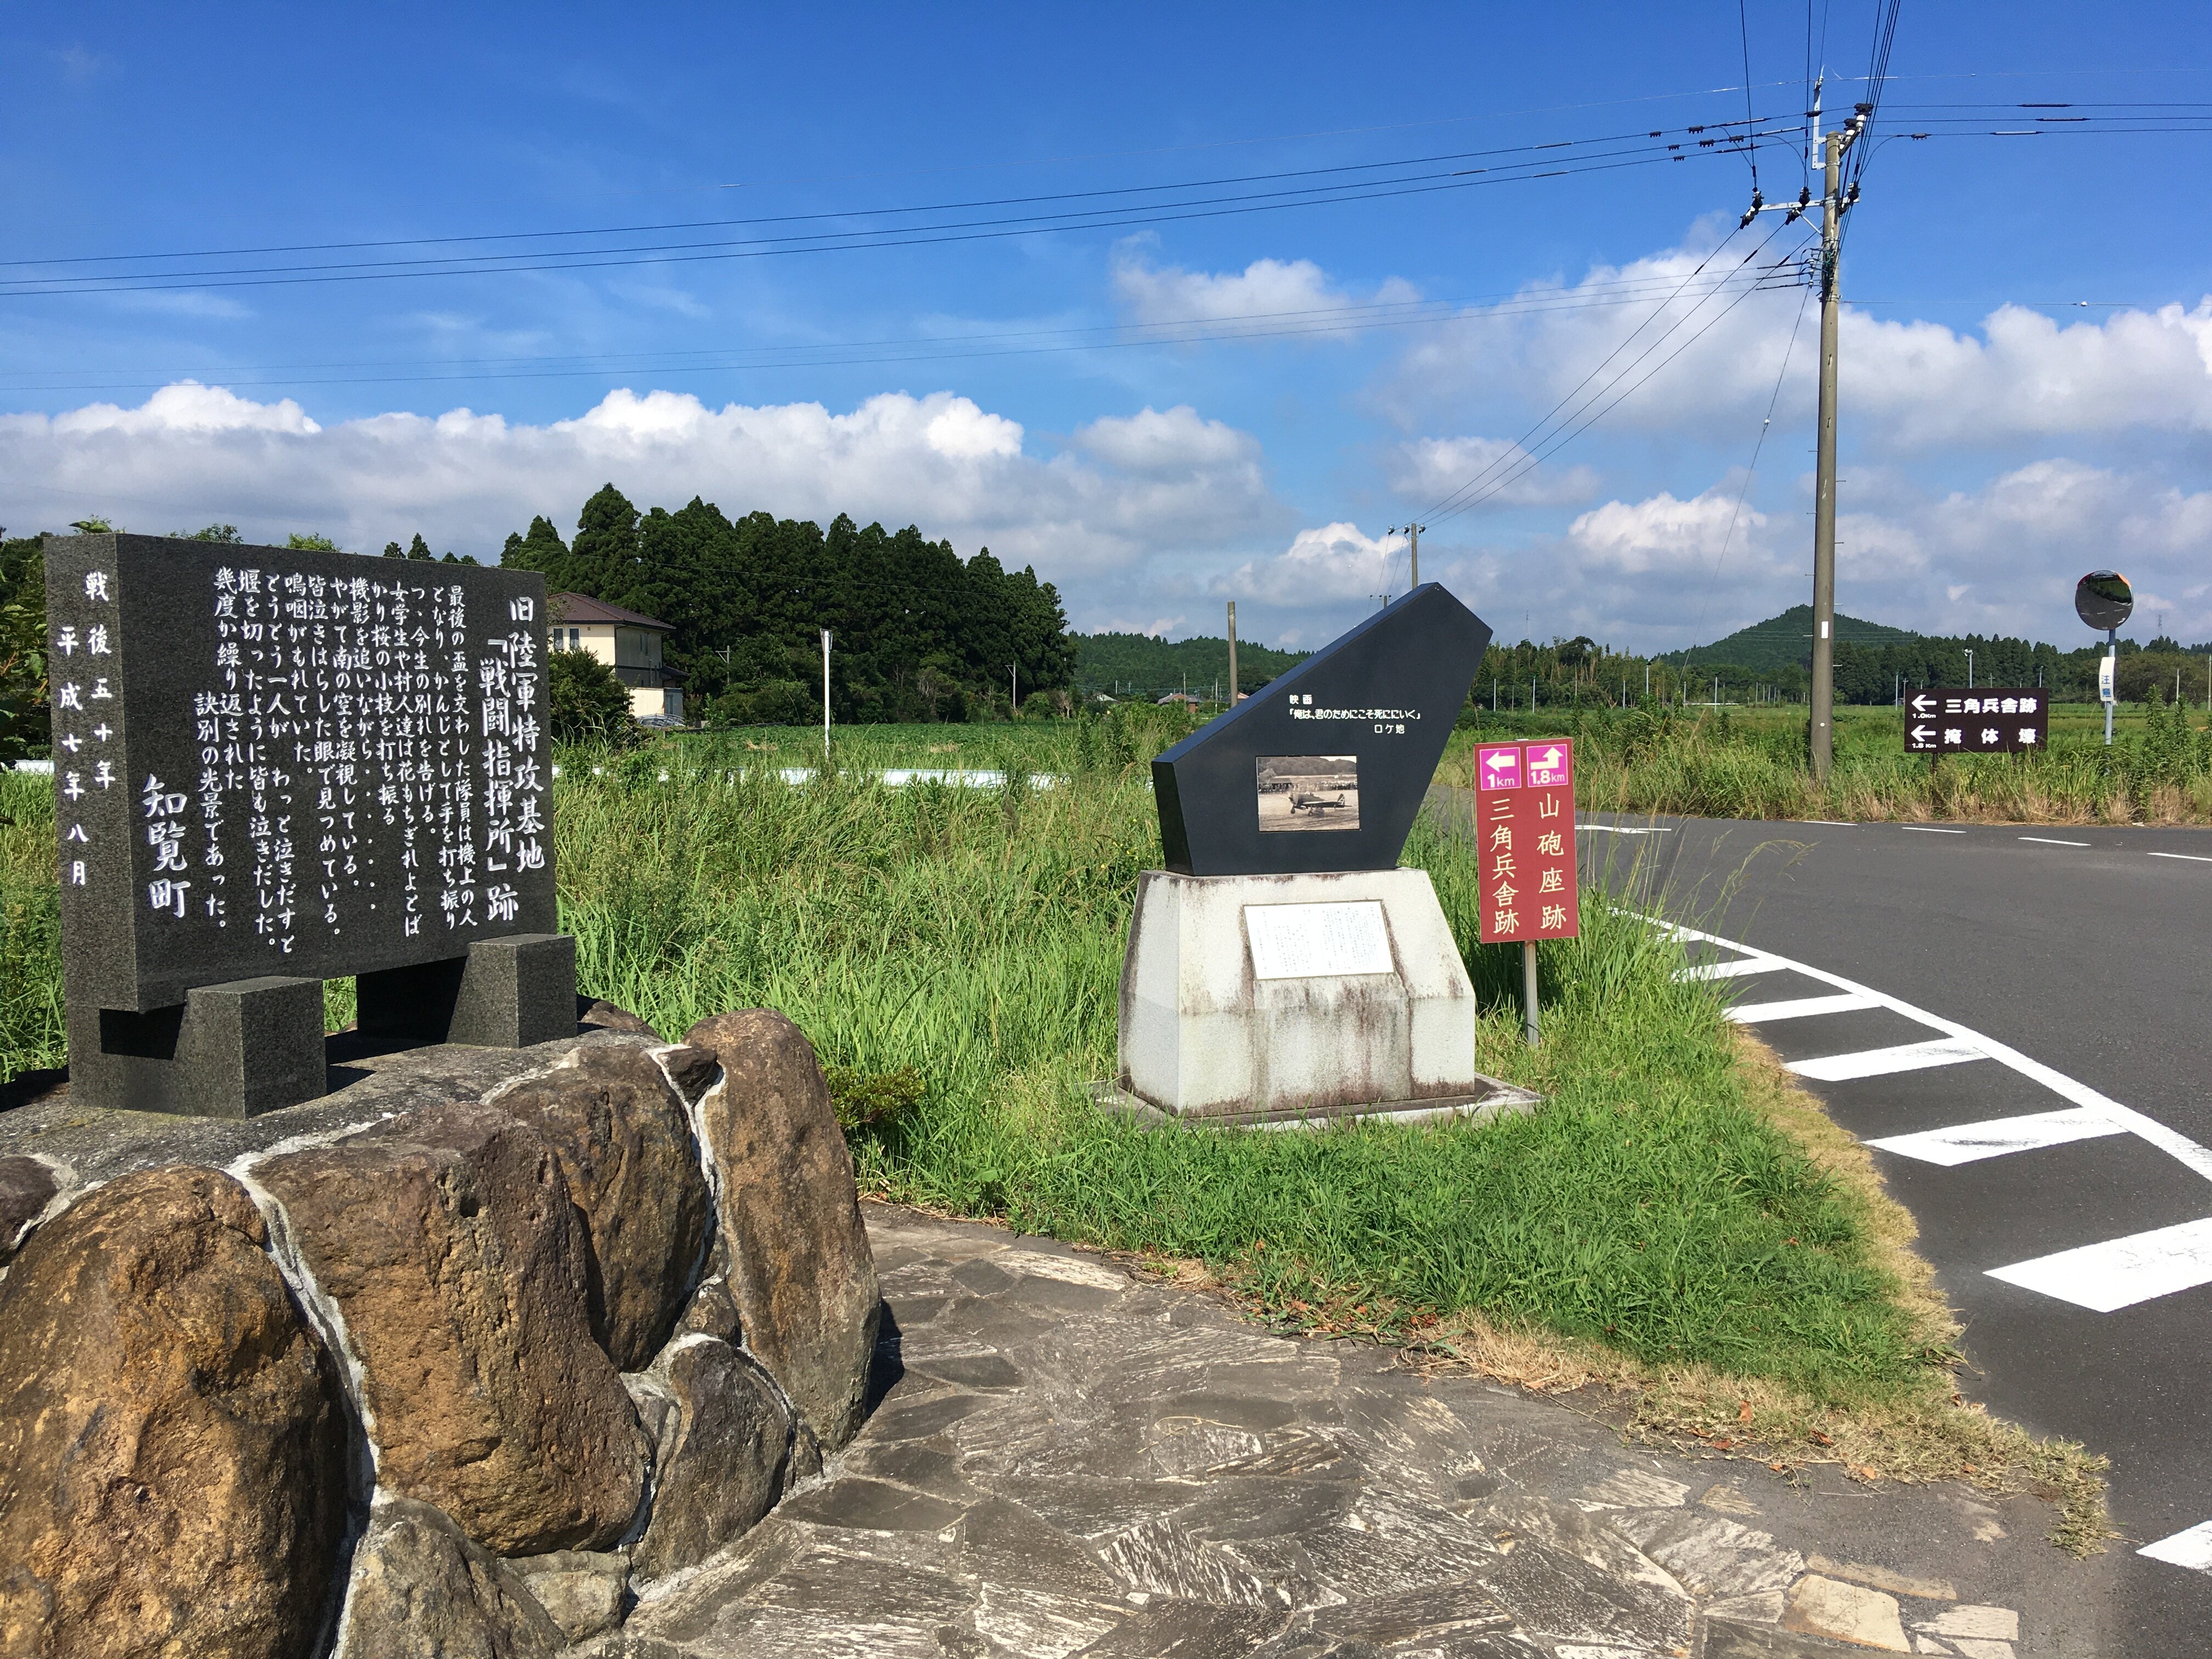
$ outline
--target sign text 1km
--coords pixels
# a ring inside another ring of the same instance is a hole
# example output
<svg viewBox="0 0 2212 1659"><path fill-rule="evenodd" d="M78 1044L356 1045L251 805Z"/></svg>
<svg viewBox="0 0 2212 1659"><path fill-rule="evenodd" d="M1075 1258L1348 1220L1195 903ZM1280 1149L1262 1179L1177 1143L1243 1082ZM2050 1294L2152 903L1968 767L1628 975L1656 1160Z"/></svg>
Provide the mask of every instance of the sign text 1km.
<svg viewBox="0 0 2212 1659"><path fill-rule="evenodd" d="M1476 791L1480 940L1484 943L1522 942L1578 936L1578 911L1571 740L1478 746Z"/></svg>

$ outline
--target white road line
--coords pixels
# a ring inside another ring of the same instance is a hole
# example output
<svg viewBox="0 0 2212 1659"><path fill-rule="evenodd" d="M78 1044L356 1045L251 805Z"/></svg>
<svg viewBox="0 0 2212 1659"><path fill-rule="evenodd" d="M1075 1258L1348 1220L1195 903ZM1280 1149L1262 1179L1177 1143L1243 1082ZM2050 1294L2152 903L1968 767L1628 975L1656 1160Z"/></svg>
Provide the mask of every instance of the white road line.
<svg viewBox="0 0 2212 1659"><path fill-rule="evenodd" d="M2142 1547L2136 1552L2139 1555L2203 1572L2212 1573L2212 1520Z"/></svg>
<svg viewBox="0 0 2212 1659"><path fill-rule="evenodd" d="M1872 998L1847 993L1732 1006L1728 1012L1728 1018L1738 1024L1754 1024L1875 1008L1879 1006Z"/></svg>
<svg viewBox="0 0 2212 1659"><path fill-rule="evenodd" d="M2076 1105L2096 1109L2109 1119L2179 1160L2207 1180L2212 1180L2212 1151L2142 1113L2126 1107L2094 1089L1970 1028L1837 974L1763 951L1742 943L1653 917L1646 917L1679 941L1711 944L1726 949L1754 953L1763 964L1756 970L1738 968L1736 964L1718 964L1742 972L1785 969L1844 991L1871 996L1881 1006L1931 1029L1973 1042L1984 1054Z"/></svg>
<svg viewBox="0 0 2212 1659"><path fill-rule="evenodd" d="M1801 822L1830 827L1857 827L1850 821L1805 820Z"/></svg>
<svg viewBox="0 0 2212 1659"><path fill-rule="evenodd" d="M2202 1219L2079 1248L1989 1271L1989 1276L2105 1314L2212 1282L2212 1219Z"/></svg>
<svg viewBox="0 0 2212 1659"><path fill-rule="evenodd" d="M2088 848L2092 843L2030 836L2022 836L2016 838L2021 842L2075 848Z"/></svg>
<svg viewBox="0 0 2212 1659"><path fill-rule="evenodd" d="M2075 1107L2050 1112L1986 1121L1869 1140L1867 1145L1927 1163L1950 1167L2014 1152L2042 1149L2084 1139L2127 1133L2095 1109Z"/></svg>
<svg viewBox="0 0 2212 1659"><path fill-rule="evenodd" d="M2146 855L2170 859L2194 861L2212 862L2212 857L2184 854L2148 851Z"/></svg>
<svg viewBox="0 0 2212 1659"><path fill-rule="evenodd" d="M1978 1060L1985 1057L1978 1045L1971 1040L1940 1038L1917 1042L1790 1062L1784 1067L1794 1073L1818 1081L1844 1081Z"/></svg>
<svg viewBox="0 0 2212 1659"><path fill-rule="evenodd" d="M1678 970L1674 976L1679 980L1718 980L1786 969L1793 965L1780 958L1754 955L1741 960L1698 964Z"/></svg>
<svg viewBox="0 0 2212 1659"><path fill-rule="evenodd" d="M1577 823L1577 830L1590 830L1628 836L1638 836L1673 833L1669 827L1626 827L1597 823Z"/></svg>
<svg viewBox="0 0 2212 1659"><path fill-rule="evenodd" d="M1902 829L1923 833L1938 833L1960 835L1966 834L1966 830L1930 826L1908 824L1899 826Z"/></svg>

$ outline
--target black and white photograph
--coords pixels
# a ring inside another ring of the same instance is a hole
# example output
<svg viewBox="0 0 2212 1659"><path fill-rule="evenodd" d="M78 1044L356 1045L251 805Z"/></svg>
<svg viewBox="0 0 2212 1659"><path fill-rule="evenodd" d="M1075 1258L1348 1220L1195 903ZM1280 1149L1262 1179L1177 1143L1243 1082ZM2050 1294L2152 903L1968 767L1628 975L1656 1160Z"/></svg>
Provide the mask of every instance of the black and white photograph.
<svg viewBox="0 0 2212 1659"><path fill-rule="evenodd" d="M1255 760L1258 821L1261 832L1355 830L1360 826L1357 756L1346 756L1260 757Z"/></svg>

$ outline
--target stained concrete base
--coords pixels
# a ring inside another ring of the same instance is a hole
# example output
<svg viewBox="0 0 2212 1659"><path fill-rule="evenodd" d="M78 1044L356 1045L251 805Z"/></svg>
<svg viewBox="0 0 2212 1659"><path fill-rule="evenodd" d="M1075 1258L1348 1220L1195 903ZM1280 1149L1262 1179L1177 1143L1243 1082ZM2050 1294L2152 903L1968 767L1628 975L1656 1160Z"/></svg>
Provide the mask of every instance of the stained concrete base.
<svg viewBox="0 0 2212 1659"><path fill-rule="evenodd" d="M1414 1124L1453 1117L1483 1122L1500 1115L1531 1111L1541 1098L1536 1093L1496 1079L1481 1078L1482 1091L1455 1098L1390 1101L1351 1103L1315 1109L1287 1109L1270 1113L1227 1113L1207 1115L1200 1121L1228 1127L1283 1129L1323 1127L1336 1121L1380 1120ZM1181 1120L1113 1084L1102 1082L1088 1085L1091 1099L1109 1114L1128 1117L1148 1126L1164 1126Z"/></svg>
<svg viewBox="0 0 2212 1659"><path fill-rule="evenodd" d="M1323 874L1202 878L1153 871L1142 874L1121 988L1118 1086L1162 1112L1184 1118L1318 1117L1347 1108L1462 1103L1491 1092L1474 1063L1475 997L1462 959L1425 871L1402 869Z"/></svg>

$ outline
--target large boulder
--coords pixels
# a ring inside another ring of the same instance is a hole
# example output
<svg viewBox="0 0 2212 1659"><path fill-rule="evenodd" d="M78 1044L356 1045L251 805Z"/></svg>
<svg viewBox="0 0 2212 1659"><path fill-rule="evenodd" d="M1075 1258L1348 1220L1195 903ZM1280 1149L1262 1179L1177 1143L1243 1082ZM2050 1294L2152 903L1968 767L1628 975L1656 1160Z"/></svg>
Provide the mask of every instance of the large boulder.
<svg viewBox="0 0 2212 1659"><path fill-rule="evenodd" d="M135 1659L189 1654L198 1659L284 1659L312 1652L322 1631L345 1522L347 1430L335 1372L265 1251L264 1222L240 1184L212 1169L173 1167L125 1175L85 1197L29 1237L0 1284L0 1654L9 1659Z"/></svg>
<svg viewBox="0 0 2212 1659"><path fill-rule="evenodd" d="M702 1020L686 1035L685 1043L715 1054L724 1075L696 1107L706 1152L712 1160L729 1286L740 1320L744 1346L767 1366L825 1449L833 1450L850 1438L860 1422L880 1314L877 1277L860 1211L850 1154L811 1043L791 1021L773 1011L748 1009Z"/></svg>
<svg viewBox="0 0 2212 1659"><path fill-rule="evenodd" d="M627 1379L658 1434L653 1502L649 1527L633 1553L635 1571L643 1580L659 1577L697 1563L756 1524L775 1504L785 1487L794 1425L777 1391L748 1358L718 1338L696 1334L678 1338L647 1375Z"/></svg>
<svg viewBox="0 0 2212 1659"><path fill-rule="evenodd" d="M18 1155L0 1157L0 1264L6 1263L60 1188L53 1171L40 1159Z"/></svg>
<svg viewBox="0 0 2212 1659"><path fill-rule="evenodd" d="M520 1573L468 1539L453 1520L432 1505L404 1498L378 1501L367 1531L356 1545L336 1651L353 1659L548 1659L564 1644L564 1634L532 1595Z"/></svg>
<svg viewBox="0 0 2212 1659"><path fill-rule="evenodd" d="M282 1203L297 1255L343 1318L383 1492L437 1505L478 1543L501 1555L601 1547L623 1535L641 1499L647 1445L619 1376L593 1337L587 1316L589 1248L556 1155L534 1129L498 1107L460 1103L416 1111L327 1146L270 1156L253 1168L253 1177Z"/></svg>
<svg viewBox="0 0 2212 1659"><path fill-rule="evenodd" d="M620 1371L641 1370L665 1342L698 1278L708 1236L712 1203L694 1146L686 1105L647 1048L625 1044L578 1048L551 1069L495 1094L492 1103L531 1125L553 1150L583 1224L590 1271L586 1304L593 1333Z"/></svg>

